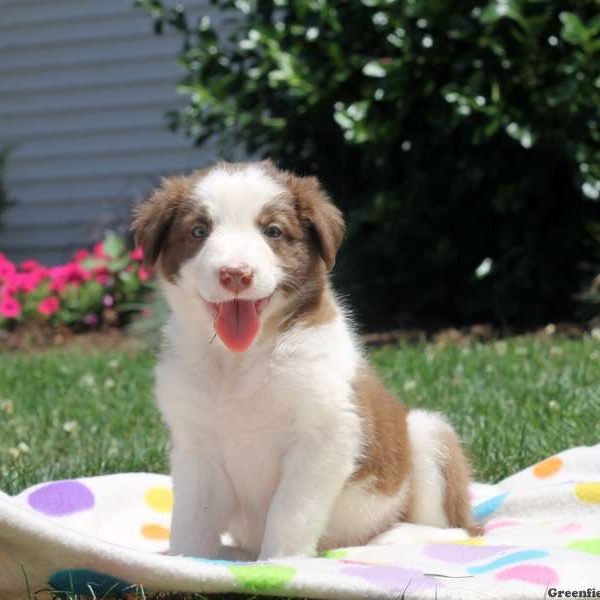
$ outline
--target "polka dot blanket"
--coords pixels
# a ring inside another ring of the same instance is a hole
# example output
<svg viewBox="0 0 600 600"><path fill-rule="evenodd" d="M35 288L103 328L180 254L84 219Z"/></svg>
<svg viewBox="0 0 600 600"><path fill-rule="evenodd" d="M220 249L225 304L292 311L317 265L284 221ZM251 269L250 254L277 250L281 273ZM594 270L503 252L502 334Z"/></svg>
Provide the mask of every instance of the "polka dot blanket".
<svg viewBox="0 0 600 600"><path fill-rule="evenodd" d="M233 592L290 597L333 598L456 599L574 597L564 595L564 591L592 589L600 598L600 446L569 449L493 485L474 484L472 490L473 512L486 529L483 537L469 538L460 530L446 530L403 524L375 539L370 545L327 551L317 558L293 558L260 563L217 561L196 557L168 556L169 521L173 501L169 478L163 475L130 473L43 483L26 490L14 498L0 493L0 599L26 598L29 590L49 589L96 597L124 597L142 588L147 591Z"/></svg>

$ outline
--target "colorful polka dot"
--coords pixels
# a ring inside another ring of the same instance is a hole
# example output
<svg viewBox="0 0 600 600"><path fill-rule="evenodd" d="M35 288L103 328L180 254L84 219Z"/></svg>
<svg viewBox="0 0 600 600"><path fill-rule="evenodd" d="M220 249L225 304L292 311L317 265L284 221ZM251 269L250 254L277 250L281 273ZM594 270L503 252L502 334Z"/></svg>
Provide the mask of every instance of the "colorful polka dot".
<svg viewBox="0 0 600 600"><path fill-rule="evenodd" d="M496 529L513 526L520 525L519 521L512 519L497 519L492 522L488 523L485 527L486 533Z"/></svg>
<svg viewBox="0 0 600 600"><path fill-rule="evenodd" d="M145 495L145 501L149 507L158 512L168 513L173 511L173 494L170 488L164 487L153 487L148 490Z"/></svg>
<svg viewBox="0 0 600 600"><path fill-rule="evenodd" d="M499 558L487 564L471 567L467 570L471 574L481 574L501 568L508 565L524 561L542 558L548 556L548 552L539 550L522 550Z"/></svg>
<svg viewBox="0 0 600 600"><path fill-rule="evenodd" d="M504 493L493 497L477 505L473 510L473 517L477 520L482 520L490 516L499 509L505 500L508 495L507 493Z"/></svg>
<svg viewBox="0 0 600 600"><path fill-rule="evenodd" d="M559 577L555 570L549 567L536 565L519 565L504 570L496 574L496 579L501 580L514 580L547 586L559 584Z"/></svg>
<svg viewBox="0 0 600 600"><path fill-rule="evenodd" d="M348 551L341 549L333 549L331 550L325 550L318 555L323 558L334 559L340 559L348 557Z"/></svg>
<svg viewBox="0 0 600 600"><path fill-rule="evenodd" d="M485 541L484 537L478 536L474 537L456 540L451 541L446 543L467 545L468 546L483 546Z"/></svg>
<svg viewBox="0 0 600 600"><path fill-rule="evenodd" d="M558 533L572 533L578 531L582 528L582 525L578 523L568 523L557 530Z"/></svg>
<svg viewBox="0 0 600 600"><path fill-rule="evenodd" d="M53 516L65 516L94 508L95 501L93 494L88 487L77 481L70 480L54 482L43 486L37 489L29 495L28 500L29 505L34 509L46 515Z"/></svg>
<svg viewBox="0 0 600 600"><path fill-rule="evenodd" d="M587 483L580 483L576 484L575 489L575 494L577 498L583 502L591 504L600 504L600 482L591 482Z"/></svg>
<svg viewBox="0 0 600 600"><path fill-rule="evenodd" d="M556 457L551 457L537 464L533 468L533 473L536 477L544 479L552 476L559 472L563 466L563 461L560 457L554 456Z"/></svg>
<svg viewBox="0 0 600 600"><path fill-rule="evenodd" d="M426 576L420 571L413 569L405 568L394 566L382 566L366 565L358 563L341 568L341 573L358 577L376 586L394 590L400 592L404 592L410 590L436 587L437 589L441 586L440 582L435 579Z"/></svg>
<svg viewBox="0 0 600 600"><path fill-rule="evenodd" d="M341 559L339 564L356 564L370 566L370 565L387 566L394 565L390 561L378 560L373 560L363 559L359 560L345 559Z"/></svg>
<svg viewBox="0 0 600 600"><path fill-rule="evenodd" d="M105 598L124 598L126 593L132 591L133 586L131 584L112 576L85 569L61 570L53 574L48 581L49 586L55 591L81 595L89 598L92 591L94 597Z"/></svg>
<svg viewBox="0 0 600 600"><path fill-rule="evenodd" d="M169 529L157 524L144 524L141 529L142 536L147 539L154 540L168 540L170 535Z"/></svg>
<svg viewBox="0 0 600 600"><path fill-rule="evenodd" d="M240 584L244 589L253 593L263 593L281 590L291 581L296 573L296 569L287 566L277 565L268 565L250 565L230 566L229 570L238 584Z"/></svg>
<svg viewBox="0 0 600 600"><path fill-rule="evenodd" d="M455 544L444 543L427 546L424 553L429 557L448 562L457 563L468 563L482 560L512 549L506 546L473 546L462 544Z"/></svg>
<svg viewBox="0 0 600 600"><path fill-rule="evenodd" d="M587 539L577 540L569 544L568 548L582 552L594 555L600 555L600 538L593 538Z"/></svg>

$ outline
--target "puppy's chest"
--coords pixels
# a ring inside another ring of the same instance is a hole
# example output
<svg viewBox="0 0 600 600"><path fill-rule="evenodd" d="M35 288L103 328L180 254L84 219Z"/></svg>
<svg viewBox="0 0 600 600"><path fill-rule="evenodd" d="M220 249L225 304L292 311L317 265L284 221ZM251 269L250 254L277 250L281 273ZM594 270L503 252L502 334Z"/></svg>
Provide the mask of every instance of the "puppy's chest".
<svg viewBox="0 0 600 600"><path fill-rule="evenodd" d="M194 414L199 435L210 435L226 457L235 454L238 462L240 454L245 453L249 460L256 456L261 456L267 451L276 451L287 443L301 420L302 407L293 393L293 377L286 377L277 369L272 368L267 362L246 367L232 368L222 372L214 368L197 374L189 388L188 403L193 407L188 414Z"/></svg>
<svg viewBox="0 0 600 600"><path fill-rule="evenodd" d="M293 405L288 398L282 397L273 386L264 383L248 395L241 393L216 399L207 412L204 427L210 427L218 458L228 475L236 491L237 498L243 499L243 505L256 508L267 505L281 476L281 464L287 448L296 435L297 420Z"/></svg>

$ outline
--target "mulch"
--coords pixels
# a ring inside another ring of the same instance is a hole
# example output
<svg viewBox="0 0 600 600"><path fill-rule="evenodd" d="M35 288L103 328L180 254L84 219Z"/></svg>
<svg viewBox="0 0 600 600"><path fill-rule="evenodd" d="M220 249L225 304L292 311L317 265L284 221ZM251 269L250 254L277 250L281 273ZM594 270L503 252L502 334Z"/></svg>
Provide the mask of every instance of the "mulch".
<svg viewBox="0 0 600 600"><path fill-rule="evenodd" d="M556 335L571 338L579 338L589 331L589 327L577 323L563 322L565 323L549 324L543 327L530 330L517 330L495 327L490 324L477 324L457 328L453 327L445 328L414 328L392 329L386 331L365 333L361 337L364 344L368 346L380 346L401 343L409 343L432 342L442 345L463 345L474 342L480 342L484 343L517 335L529 334L538 337L550 337Z"/></svg>
<svg viewBox="0 0 600 600"><path fill-rule="evenodd" d="M527 333L539 337L550 337L556 335L572 338L579 338L590 329L579 323L557 323L529 331L516 331L497 328L490 324L478 324L457 328L404 328L364 333L361 337L363 344L373 347L409 343L433 342L442 345L464 345L474 342L488 342L516 335ZM83 351L119 349L134 350L143 347L144 343L118 328L110 328L100 331L77 333L65 328L58 329L38 325L34 326L22 326L11 332L0 329L0 351L23 352L31 352L54 348L74 349Z"/></svg>
<svg viewBox="0 0 600 600"><path fill-rule="evenodd" d="M53 328L36 325L37 326L21 326L10 332L0 329L0 351L21 352L27 353L55 348L65 348L85 351L94 350L127 349L139 348L141 343L117 328L108 328L104 330L81 333L73 331L67 328Z"/></svg>

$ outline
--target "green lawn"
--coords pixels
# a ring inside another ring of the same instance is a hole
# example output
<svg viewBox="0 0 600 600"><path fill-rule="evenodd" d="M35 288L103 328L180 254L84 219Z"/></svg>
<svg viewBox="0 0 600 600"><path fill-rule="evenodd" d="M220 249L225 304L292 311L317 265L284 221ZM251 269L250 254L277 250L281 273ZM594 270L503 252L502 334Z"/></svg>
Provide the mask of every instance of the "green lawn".
<svg viewBox="0 0 600 600"><path fill-rule="evenodd" d="M407 405L443 410L460 432L471 455L477 478L486 481L495 481L553 453L575 445L590 445L600 441L600 341L587 337L576 340L526 337L486 344L472 343L463 347L430 344L373 350L372 361L390 386ZM123 471L167 471L166 436L152 400L152 353L141 350L90 352L64 350L21 355L0 354L0 488L12 495L31 484L45 480Z"/></svg>

